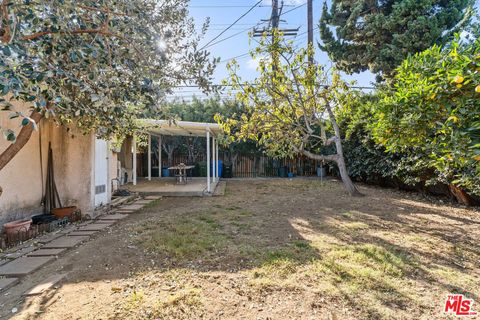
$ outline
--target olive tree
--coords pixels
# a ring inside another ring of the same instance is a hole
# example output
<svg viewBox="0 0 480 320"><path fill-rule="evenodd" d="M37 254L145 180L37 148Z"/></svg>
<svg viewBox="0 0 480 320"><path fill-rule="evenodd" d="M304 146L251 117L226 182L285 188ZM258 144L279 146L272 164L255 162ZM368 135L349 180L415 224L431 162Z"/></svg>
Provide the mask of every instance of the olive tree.
<svg viewBox="0 0 480 320"><path fill-rule="evenodd" d="M290 42L285 42L279 34L275 34L271 40L263 37L258 48L252 52L252 58L259 61L259 76L251 82L244 82L238 74L238 65L235 61L227 65L230 73L229 83L233 89L239 90L235 97L245 106L246 111L238 117L228 118L216 117L232 140L253 140L266 149L267 153L273 156L292 156L300 153L314 160L333 162L337 165L343 182L349 195L359 195L359 192L349 177L343 155L341 135L335 116L335 108L352 94L347 84L334 72L330 82L322 66L308 63L308 56L313 54L313 48L296 50ZM318 147L334 145L336 152L332 154L321 154Z"/></svg>
<svg viewBox="0 0 480 320"><path fill-rule="evenodd" d="M28 141L40 120L44 118L50 118L62 125L73 123L85 132L94 131L102 137L122 136L135 126L135 119L147 108L155 108L159 99L175 85L185 82L194 82L206 89L217 60L210 58L208 52L199 50L197 45L205 30L206 24L200 33L196 33L194 21L189 17L187 0L86 0L82 1L66 0L34 1L26 0L3 0L0 5L0 110L10 112L10 118L20 122L22 127L18 134L9 128L0 128L11 145L0 154L0 171L17 154ZM14 109L14 101L27 103L30 108L28 114Z"/></svg>

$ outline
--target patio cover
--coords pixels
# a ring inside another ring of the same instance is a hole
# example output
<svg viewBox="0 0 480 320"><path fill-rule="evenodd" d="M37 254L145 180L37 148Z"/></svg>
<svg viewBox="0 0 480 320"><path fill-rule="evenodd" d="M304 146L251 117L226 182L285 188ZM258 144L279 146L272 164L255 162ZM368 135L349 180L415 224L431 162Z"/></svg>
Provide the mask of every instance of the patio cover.
<svg viewBox="0 0 480 320"><path fill-rule="evenodd" d="M142 119L141 122L146 128L149 133L153 135L189 136L207 137L207 131L214 136L220 136L222 130L219 124L213 123L194 122L184 121L156 120L154 119Z"/></svg>
<svg viewBox="0 0 480 320"><path fill-rule="evenodd" d="M206 148L207 164L212 162L214 164L210 169L210 165L207 165L207 192L210 193L212 189L211 186L212 180L215 186L219 179L218 160L218 138L222 132L220 125L213 123L209 123L182 121L159 120L153 119L142 119L138 121L148 132L148 174L148 180L152 179L152 163L151 159L152 149L152 136L159 136L158 156L160 165L162 163L161 138L163 135L178 136L193 136L206 138ZM137 147L134 141L133 148L133 168L136 168L136 159ZM137 177L136 170L133 170L133 184L137 185ZM162 177L162 171L159 167L159 177ZM211 176L211 169L214 171Z"/></svg>

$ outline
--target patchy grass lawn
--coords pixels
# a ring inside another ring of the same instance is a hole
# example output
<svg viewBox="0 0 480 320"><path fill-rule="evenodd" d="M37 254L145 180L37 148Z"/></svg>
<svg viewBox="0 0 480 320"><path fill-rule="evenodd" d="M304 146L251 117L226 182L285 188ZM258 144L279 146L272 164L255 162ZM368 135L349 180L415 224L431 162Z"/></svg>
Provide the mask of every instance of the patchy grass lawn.
<svg viewBox="0 0 480 320"><path fill-rule="evenodd" d="M430 319L443 318L444 299L448 293L461 293L476 300L475 308L480 312L480 254L478 244L480 237L480 212L425 201L417 195L362 186L361 191L367 195L361 198L351 198L345 195L339 182L328 182L322 186L317 180L248 180L229 182L226 197L165 199L122 222L115 232L81 247L77 255L70 258L74 267L66 284L52 297L39 303L40 318L49 319L97 318L194 319Z"/></svg>

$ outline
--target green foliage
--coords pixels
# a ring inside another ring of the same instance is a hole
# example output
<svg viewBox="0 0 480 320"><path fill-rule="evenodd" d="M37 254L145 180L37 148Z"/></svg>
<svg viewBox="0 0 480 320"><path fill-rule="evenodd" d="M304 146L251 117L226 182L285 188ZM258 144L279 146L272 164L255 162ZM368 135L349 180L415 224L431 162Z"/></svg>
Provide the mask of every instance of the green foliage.
<svg viewBox="0 0 480 320"><path fill-rule="evenodd" d="M191 78L203 87L207 86L216 61L212 61L206 51L196 51L200 36L196 34L194 21L188 17L187 0L100 0L74 1L70 0L38 1L4 1L1 5L3 19L0 31L0 107L16 116L23 117L22 126L32 123L28 115L12 110L11 100L23 101L31 106L31 111L39 112L46 117L52 117L61 124L74 123L86 132L95 130L100 135L106 137L128 133L135 125L135 119L147 108L153 108L160 97L174 85ZM5 129L4 134L9 141L15 140L14 133Z"/></svg>
<svg viewBox="0 0 480 320"><path fill-rule="evenodd" d="M420 187L436 183L453 184L472 194L480 195L480 147L479 143L480 101L480 48L478 39L472 42L456 40L449 46L442 48L435 46L424 52L406 59L399 68L392 84L379 87L375 93L359 95L337 110L337 118L341 128L345 133L345 155L352 177L358 180L376 183L394 185L404 184Z"/></svg>
<svg viewBox="0 0 480 320"><path fill-rule="evenodd" d="M387 152L384 146L375 142L371 130L376 105L378 105L380 98L376 93L366 94L357 93L356 99L354 99L337 110L337 119L342 132L345 132L344 143L344 147L345 159L347 163L351 177L356 180L371 183L388 186L423 186L426 179L429 179L436 174L429 168L427 162L418 148L407 148L399 152Z"/></svg>
<svg viewBox="0 0 480 320"><path fill-rule="evenodd" d="M322 41L321 48L326 51L339 69L351 73L369 70L385 78L391 77L395 69L408 55L423 51L434 44L442 45L452 39L453 34L465 25L472 12L473 0L393 0L377 1L355 0L333 0L329 11L325 2L320 23L320 32Z"/></svg>
<svg viewBox="0 0 480 320"><path fill-rule="evenodd" d="M172 101L162 108L162 116L174 120L214 123L216 116L232 119L236 119L246 111L244 106L238 101L231 99L222 99L217 95L210 98L202 100L194 97L192 101L178 100ZM225 152L227 150L231 161L234 156L241 154L253 154L261 151L254 141L231 141L226 136L224 140L220 139ZM192 158L193 152L204 153L205 143L199 139L183 138L183 142L181 151L185 152Z"/></svg>
<svg viewBox="0 0 480 320"><path fill-rule="evenodd" d="M393 88L381 93L382 99L375 114L375 121L373 127L373 134L376 141L384 145L388 151L400 152L414 147L431 168L439 172L438 180L448 184L452 183L480 195L480 149L476 143L475 129L480 119L480 41L462 43L457 39L450 46L443 48L436 46L405 60L398 69Z"/></svg>
<svg viewBox="0 0 480 320"><path fill-rule="evenodd" d="M269 155L276 157L291 157L305 150L316 151L325 141L321 127L326 128L330 114L327 110L327 105L341 104L343 99L348 100L348 87L335 72L330 87L323 85L328 82L328 76L320 65L309 65L306 58L313 52L313 48L296 50L290 42L285 42L278 33L272 42L263 37L257 50L252 53L252 58L260 60L258 70L261 74L255 80L246 83L238 75L238 64L234 61L228 65L230 76L229 82L234 90L239 90L235 96L245 107L245 112L235 119L222 117L216 119L222 124L226 134L238 141L252 140L264 148Z"/></svg>

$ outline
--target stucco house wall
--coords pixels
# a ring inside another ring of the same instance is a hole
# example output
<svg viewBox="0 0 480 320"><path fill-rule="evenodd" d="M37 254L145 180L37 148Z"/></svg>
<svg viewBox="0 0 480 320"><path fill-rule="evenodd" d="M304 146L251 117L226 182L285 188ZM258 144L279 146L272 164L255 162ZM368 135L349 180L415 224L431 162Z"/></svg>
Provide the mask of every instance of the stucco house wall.
<svg viewBox="0 0 480 320"><path fill-rule="evenodd" d="M63 205L77 205L84 214L91 214L94 209L95 186L94 181L94 168L95 138L94 134L83 135L74 125L69 128L56 125L52 120L44 119L40 122L38 131L34 131L31 138L21 151L7 165L0 173L0 186L4 190L0 198L0 228L3 223L14 220L29 217L35 214L42 213L43 209L41 203L47 170L48 150L49 141L51 143L53 154L55 181ZM20 128L20 119L8 120L9 112L0 112L0 127L9 128L18 132ZM11 144L0 136L0 151L1 153ZM14 108L19 111L24 110L28 113L28 106L18 103Z"/></svg>

